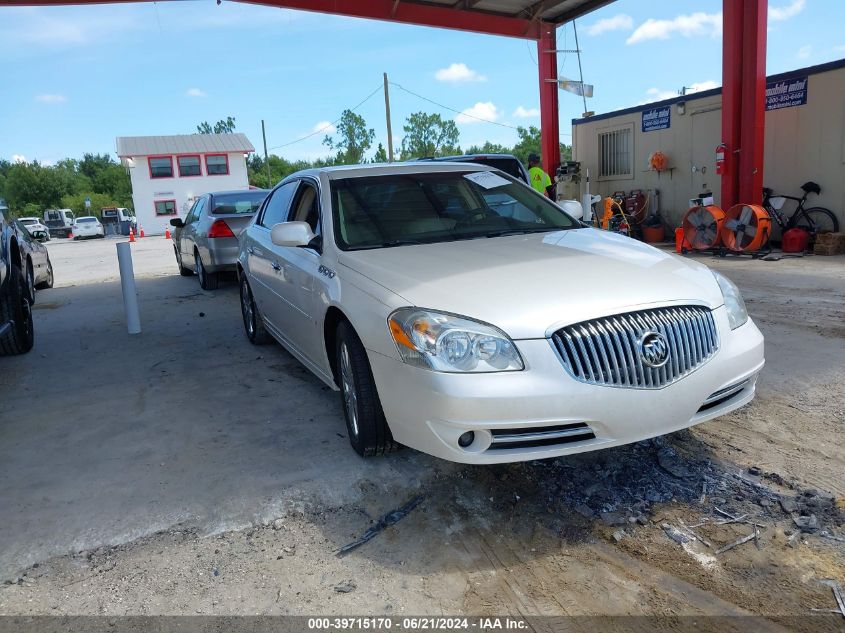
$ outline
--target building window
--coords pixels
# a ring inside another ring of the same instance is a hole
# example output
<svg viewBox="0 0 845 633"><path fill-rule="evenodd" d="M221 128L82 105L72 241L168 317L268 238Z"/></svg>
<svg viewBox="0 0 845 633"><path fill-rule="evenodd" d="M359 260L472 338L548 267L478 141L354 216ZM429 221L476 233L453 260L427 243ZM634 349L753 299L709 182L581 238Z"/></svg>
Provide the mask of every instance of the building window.
<svg viewBox="0 0 845 633"><path fill-rule="evenodd" d="M229 175L228 155L222 154L220 155L206 155L206 171L207 175Z"/></svg>
<svg viewBox="0 0 845 633"><path fill-rule="evenodd" d="M173 177L173 168L172 157L168 156L163 156L159 157L149 157L148 159L150 174L150 178L169 178Z"/></svg>
<svg viewBox="0 0 845 633"><path fill-rule="evenodd" d="M633 160L632 126L625 127L614 129L599 133L598 137L599 153L599 177L604 179L623 178L633 178L632 166Z"/></svg>
<svg viewBox="0 0 845 633"><path fill-rule="evenodd" d="M186 155L177 157L178 168L180 177L201 176L201 172L200 159L199 155Z"/></svg>
<svg viewBox="0 0 845 633"><path fill-rule="evenodd" d="M154 202L156 216L177 215L176 206L176 200L160 200Z"/></svg>

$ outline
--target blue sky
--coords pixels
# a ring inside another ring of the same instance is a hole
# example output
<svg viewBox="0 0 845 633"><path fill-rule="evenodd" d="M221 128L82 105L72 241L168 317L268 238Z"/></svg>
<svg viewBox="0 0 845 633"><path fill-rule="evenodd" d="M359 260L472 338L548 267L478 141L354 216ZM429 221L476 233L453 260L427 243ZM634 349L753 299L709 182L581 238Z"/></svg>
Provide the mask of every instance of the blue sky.
<svg viewBox="0 0 845 633"><path fill-rule="evenodd" d="M52 162L88 151L114 153L115 136L193 133L198 122L236 116L238 128L261 150L261 118L266 121L270 151L291 158L313 158L330 153L321 143L325 132L297 141L337 119L343 109L354 106L380 86L385 70L393 82L437 102L495 123L457 116L463 146L490 141L512 144L517 137L512 125L539 125L536 44L521 40L276 9L236 2L205 0L73 7L0 8L0 39L4 44L4 88L0 106L0 157ZM682 86L706 89L721 83L721 0L619 0L577 21L585 81L595 85L595 97L588 100L588 108L599 113L674 96ZM767 69L772 74L845 57L845 3L841 0L770 0ZM403 120L420 109L454 119L456 115L393 87L391 94L395 146L401 142ZM379 91L357 110L376 131L376 141L386 142L383 99ZM570 120L584 111L580 96L560 93L562 141L569 142ZM559 56L560 74L573 79L579 76L575 55ZM571 23L558 29L559 49L575 48Z"/></svg>

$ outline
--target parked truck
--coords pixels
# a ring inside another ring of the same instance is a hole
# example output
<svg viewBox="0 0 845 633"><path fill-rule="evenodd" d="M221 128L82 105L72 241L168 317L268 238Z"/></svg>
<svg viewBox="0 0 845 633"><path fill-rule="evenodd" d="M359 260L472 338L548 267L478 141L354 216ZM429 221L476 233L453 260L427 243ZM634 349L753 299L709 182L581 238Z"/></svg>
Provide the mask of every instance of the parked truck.
<svg viewBox="0 0 845 633"><path fill-rule="evenodd" d="M0 200L0 356L23 354L29 351L33 347L34 339L32 312L33 295L24 275L22 253L15 228L12 224L8 209Z"/></svg>
<svg viewBox="0 0 845 633"><path fill-rule="evenodd" d="M69 237L72 233L72 228L74 220L74 215L71 209L49 209L44 212L44 224L47 226L51 236L56 237Z"/></svg>
<svg viewBox="0 0 845 633"><path fill-rule="evenodd" d="M105 235L129 235L131 227L137 233L137 220L133 213L130 209L118 207L103 207L101 210L101 221L104 227Z"/></svg>

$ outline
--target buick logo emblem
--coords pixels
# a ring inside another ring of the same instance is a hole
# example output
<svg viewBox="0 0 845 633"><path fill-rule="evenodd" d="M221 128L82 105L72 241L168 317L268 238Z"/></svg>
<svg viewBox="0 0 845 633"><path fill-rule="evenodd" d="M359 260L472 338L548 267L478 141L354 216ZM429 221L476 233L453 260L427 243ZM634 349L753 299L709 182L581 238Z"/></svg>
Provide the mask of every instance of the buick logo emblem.
<svg viewBox="0 0 845 633"><path fill-rule="evenodd" d="M669 356L669 348L667 340L662 334L652 331L648 331L640 338L639 345L639 352L642 360L645 365L652 368L659 368L667 363Z"/></svg>

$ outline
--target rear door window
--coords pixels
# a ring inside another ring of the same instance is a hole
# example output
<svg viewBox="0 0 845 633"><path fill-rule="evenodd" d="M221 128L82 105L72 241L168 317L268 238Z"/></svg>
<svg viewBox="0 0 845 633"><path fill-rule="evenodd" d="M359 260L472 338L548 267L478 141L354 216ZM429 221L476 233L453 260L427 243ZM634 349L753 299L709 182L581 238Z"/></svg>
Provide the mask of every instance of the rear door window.
<svg viewBox="0 0 845 633"><path fill-rule="evenodd" d="M295 180L282 185L272 192L266 204L265 203L259 224L267 228L271 228L275 225L283 222L287 219L291 201L300 182Z"/></svg>

